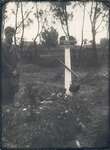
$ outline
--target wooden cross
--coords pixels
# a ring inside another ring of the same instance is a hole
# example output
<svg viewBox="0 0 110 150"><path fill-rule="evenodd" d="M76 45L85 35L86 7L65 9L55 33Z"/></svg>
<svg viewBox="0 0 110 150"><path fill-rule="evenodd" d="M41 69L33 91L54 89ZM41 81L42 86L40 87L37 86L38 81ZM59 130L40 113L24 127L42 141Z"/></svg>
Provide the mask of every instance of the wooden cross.
<svg viewBox="0 0 110 150"><path fill-rule="evenodd" d="M68 95L72 95L72 94L69 90L70 86L72 83L72 76L70 71L66 68L65 69L65 74L64 85L66 90L66 94ZM65 47L65 66L67 66L71 71L71 56L70 49L69 45ZM66 41L68 42L69 41L69 37L66 37Z"/></svg>

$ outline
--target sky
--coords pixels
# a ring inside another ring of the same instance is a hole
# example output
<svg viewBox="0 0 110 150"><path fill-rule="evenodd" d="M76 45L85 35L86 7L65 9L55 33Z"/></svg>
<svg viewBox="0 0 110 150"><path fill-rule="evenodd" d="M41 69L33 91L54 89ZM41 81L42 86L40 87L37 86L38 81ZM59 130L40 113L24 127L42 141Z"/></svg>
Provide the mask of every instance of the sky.
<svg viewBox="0 0 110 150"><path fill-rule="evenodd" d="M68 6L68 11L73 11L73 15L74 15L73 19L69 23L69 28L70 34L76 38L78 44L82 43L81 42L81 35L82 25L83 13L83 9L79 6L78 6L73 9L71 7L73 6ZM64 33L61 26L60 21L57 20L55 25L54 23L53 25L54 18L49 10L49 8L50 4L47 2L39 2L38 4L38 8L41 9L47 9L48 13L44 15L47 15L48 21L49 26L53 26L58 32L59 33L59 37L64 35ZM30 18L34 20L34 21L30 26L25 28L24 34L24 38L26 41L30 41L34 38L37 31L37 23L35 18L30 13ZM10 2L8 3L7 4L7 15L8 17L5 22L5 27L10 26L15 27L15 16L16 15L12 14L12 10L15 10L16 8L14 2ZM91 26L88 14L86 11L85 16L84 33L84 38L88 39L88 41L92 40L91 30ZM107 25L106 27L103 23L102 26L104 26L103 31L101 26L100 31L102 31L98 33L96 37L96 42L99 43L101 38L107 38ZM24 3L23 9L24 7L24 13L25 11L25 10L29 9L33 6L34 6L32 10L33 10L33 13L36 10L35 5L35 3L29 2L26 3L28 4ZM21 18L21 15L20 10L19 8L18 15L18 20L22 19ZM88 11L90 8L90 4L88 4L87 7ZM18 34L18 38L20 35L21 34ZM100 17L99 19L99 24L100 22ZM74 2L71 3L74 4Z"/></svg>

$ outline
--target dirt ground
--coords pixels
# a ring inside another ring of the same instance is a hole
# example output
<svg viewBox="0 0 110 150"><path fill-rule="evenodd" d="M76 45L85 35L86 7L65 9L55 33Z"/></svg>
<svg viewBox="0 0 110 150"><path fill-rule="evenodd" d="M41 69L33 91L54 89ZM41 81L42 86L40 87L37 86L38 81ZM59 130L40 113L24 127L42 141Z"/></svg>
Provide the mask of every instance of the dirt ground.
<svg viewBox="0 0 110 150"><path fill-rule="evenodd" d="M108 146L109 126L108 127L109 119L109 108L108 79L108 72L107 67L103 67L94 72L85 70L78 71L79 75L79 79L80 87L79 91L73 93L72 97L65 95L63 87L64 85L64 69L60 68L43 68L30 64L26 65L22 65L19 67L20 71L19 90L16 94L14 104L4 105L2 107L2 141L3 147L12 148L35 148L44 147L51 148L49 147L55 148L59 147L64 148L71 147L69 148L80 147L96 147L96 148ZM73 83L75 80L73 77ZM59 74L58 79L56 78Z"/></svg>

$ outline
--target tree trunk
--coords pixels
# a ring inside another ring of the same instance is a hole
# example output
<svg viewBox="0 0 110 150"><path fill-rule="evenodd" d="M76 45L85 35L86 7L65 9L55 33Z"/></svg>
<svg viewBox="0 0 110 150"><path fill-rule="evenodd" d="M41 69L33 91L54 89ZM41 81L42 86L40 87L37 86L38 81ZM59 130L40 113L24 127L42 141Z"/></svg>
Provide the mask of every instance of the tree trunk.
<svg viewBox="0 0 110 150"><path fill-rule="evenodd" d="M97 67L98 63L98 57L96 43L96 32L93 26L92 33L92 39L93 37L92 44L92 60L93 58L92 63L93 67Z"/></svg>
<svg viewBox="0 0 110 150"><path fill-rule="evenodd" d="M65 21L66 21L67 37L69 38L70 35L69 35L68 15L67 15L67 7L65 6ZM68 40L69 40L69 39Z"/></svg>
<svg viewBox="0 0 110 150"><path fill-rule="evenodd" d="M21 10L22 22L22 29L21 42L21 49L23 47L24 43L23 36L24 38L24 18L23 9L23 5L21 1Z"/></svg>
<svg viewBox="0 0 110 150"><path fill-rule="evenodd" d="M1 32L2 30L1 34L2 38L4 37L4 33L6 20L7 16L6 15L6 5L3 5L1 12L1 21L2 19L1 28Z"/></svg>
<svg viewBox="0 0 110 150"><path fill-rule="evenodd" d="M36 10L37 22L38 25L36 26L38 26L37 31L37 33L34 39L34 43L35 43L37 38L39 35L40 24L39 15L37 4L36 2Z"/></svg>
<svg viewBox="0 0 110 150"><path fill-rule="evenodd" d="M16 37L17 25L18 13L19 2L17 2L16 7L16 11L15 18L16 16L15 21L15 27L14 40L16 46Z"/></svg>
<svg viewBox="0 0 110 150"><path fill-rule="evenodd" d="M83 42L84 34L84 29L85 17L85 3L83 4L84 8L83 17L82 30L82 36L80 49L81 51L83 44L84 40Z"/></svg>
<svg viewBox="0 0 110 150"><path fill-rule="evenodd" d="M84 40L84 31L85 17L85 10L86 6L84 2L83 4L83 8L84 6L83 11L83 17L82 30L82 35L81 40L80 51L79 49L80 52L77 56L77 67L79 67L81 62L80 61L81 55L81 51L83 46Z"/></svg>

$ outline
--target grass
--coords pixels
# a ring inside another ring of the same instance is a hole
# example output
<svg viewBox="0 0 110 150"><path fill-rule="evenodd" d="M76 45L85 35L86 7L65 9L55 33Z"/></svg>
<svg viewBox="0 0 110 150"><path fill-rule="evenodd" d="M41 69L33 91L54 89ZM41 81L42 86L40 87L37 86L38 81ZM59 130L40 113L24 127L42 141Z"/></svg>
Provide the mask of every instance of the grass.
<svg viewBox="0 0 110 150"><path fill-rule="evenodd" d="M20 77L20 89L16 95L15 100L15 105L12 104L3 106L3 129L2 140L3 146L11 148L18 148L29 147L33 148L38 147L63 147L61 148L70 147L77 147L76 140L79 140L82 147L101 147L107 145L108 119L108 91L107 93L108 88L107 84L109 79L105 76L98 74L100 70L94 74L88 73L87 75L81 84L80 90L76 93L74 93L72 97L68 96L66 98L63 88L52 86L53 81L50 80L49 72L52 77L56 74L55 69L52 69L52 74L50 69L41 68L37 74L37 70L31 68L38 68L31 65L26 65L24 70L22 70ZM42 85L35 82L38 78L38 75L42 81L47 81ZM58 83L63 85L63 80L59 79ZM52 83L46 86L46 82Z"/></svg>

